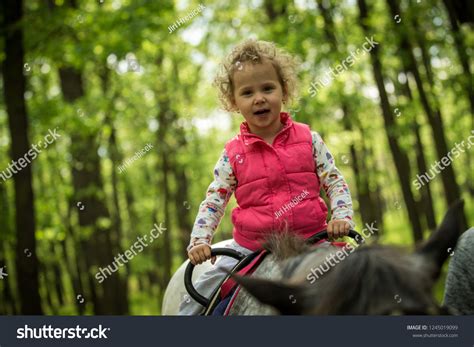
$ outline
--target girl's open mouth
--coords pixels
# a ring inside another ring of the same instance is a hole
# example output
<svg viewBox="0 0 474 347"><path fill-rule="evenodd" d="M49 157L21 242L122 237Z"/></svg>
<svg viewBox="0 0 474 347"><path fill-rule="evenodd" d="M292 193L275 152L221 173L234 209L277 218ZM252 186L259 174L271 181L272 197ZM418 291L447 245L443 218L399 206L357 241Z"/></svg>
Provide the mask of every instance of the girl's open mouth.
<svg viewBox="0 0 474 347"><path fill-rule="evenodd" d="M268 109L261 109L263 110L259 110L255 112L254 111L254 115L259 116L265 116L270 114L270 110Z"/></svg>

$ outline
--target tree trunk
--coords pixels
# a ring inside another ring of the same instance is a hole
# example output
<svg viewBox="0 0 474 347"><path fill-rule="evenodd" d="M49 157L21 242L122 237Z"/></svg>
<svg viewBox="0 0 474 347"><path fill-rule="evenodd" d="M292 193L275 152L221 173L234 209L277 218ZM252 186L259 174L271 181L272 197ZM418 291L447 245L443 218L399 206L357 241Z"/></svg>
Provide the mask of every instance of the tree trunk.
<svg viewBox="0 0 474 347"><path fill-rule="evenodd" d="M58 259L60 259L57 255L56 249L55 245L51 242L50 243L50 253L52 257L53 255L54 262L52 266L52 270L54 277L54 283L55 291L58 302L59 305L63 306L64 304L64 291L62 283L62 278L61 274L62 272L60 266L58 262Z"/></svg>
<svg viewBox="0 0 474 347"><path fill-rule="evenodd" d="M99 220L110 220L110 216L102 194L103 186L101 174L100 159L97 152L98 151L97 134L90 130L88 135L81 132L74 133L71 137L71 152L73 159L73 166L72 171L74 195L78 201L79 226L83 228L89 228L93 230L91 237L88 241L82 241L86 256L87 275L95 311L96 314L125 314L126 312L120 304L121 300L120 293L117 289L119 285L119 273L113 273L102 282L102 290L96 291L96 282L91 273L94 265L104 268L113 263L115 254L113 252L112 230L109 226L99 224ZM60 71L61 87L65 101L73 103L84 95L82 84L82 76L80 72L70 67L62 67Z"/></svg>
<svg viewBox="0 0 474 347"><path fill-rule="evenodd" d="M49 256L46 265L41 267L41 271L46 271L44 277L48 279L44 283L47 291L47 295L52 297L53 291L58 303L61 307L64 303L61 270L59 261L60 257L57 256L55 246L56 240L52 241L46 240L45 243L48 248L48 252ZM42 199L47 196L46 187L50 187L55 186L53 182L47 180L45 166L39 166L37 173L37 182L38 180L37 190L38 196ZM40 219L49 221L54 220L53 212L60 212L53 208L49 208ZM57 314L56 308L52 307L53 314ZM45 227L40 221L39 228L41 229ZM49 157L46 151L43 155L47 158ZM49 298L48 300L53 301Z"/></svg>
<svg viewBox="0 0 474 347"><path fill-rule="evenodd" d="M2 227L2 233L0 233L0 266L5 266L12 264L11 270L14 268L14 259L11 259L11 254L6 253L8 249L12 249L10 240L14 234L11 223L11 215L8 197L6 187L4 184L0 184L0 224ZM3 292L3 303L1 304L3 308L1 311L5 311L5 314L18 314L17 303L18 301L14 294L13 284L13 280L8 281L4 281ZM6 268L10 270L10 267Z"/></svg>
<svg viewBox="0 0 474 347"><path fill-rule="evenodd" d="M114 228L111 230L115 232L114 253L122 253L122 248L121 243L127 239L124 237L122 220L121 215L121 207L119 201L119 193L117 171L119 164L123 161L123 157L119 149L117 142L115 125L111 114L113 111L114 104L118 93L115 93L112 97L108 98L107 93L109 89L109 70L104 66L101 73L102 91L105 98L110 100L109 105L105 111L105 118L104 123L110 127L111 131L109 139L109 152L112 163L112 169L111 173L112 183L112 196L114 211L113 215ZM125 265L126 270L126 274L119 276L120 287L118 288L119 292L120 305L121 307L120 311L125 314L129 314L128 301L128 275L130 272L130 265L127 261Z"/></svg>
<svg viewBox="0 0 474 347"><path fill-rule="evenodd" d="M5 35L5 59L3 63L3 75L4 97L8 117L11 140L11 147L12 159L16 161L20 158L25 156L30 149L30 144L28 138L28 123L26 107L24 99L25 87L25 79L23 75L24 57L22 25L23 13L23 0L3 0L2 4L3 8L3 31ZM16 262L17 284L21 305L21 314L27 315L42 314L41 301L39 290L39 261L36 255L35 222L34 197L32 186L32 162L13 176L15 191L15 222L17 235L16 250ZM24 249L29 249L32 253L31 257L25 257Z"/></svg>
<svg viewBox="0 0 474 347"><path fill-rule="evenodd" d="M175 203L177 214L177 218L179 230L180 250L179 254L186 255L186 249L189 243L189 236L191 232L193 226L190 220L189 209L190 207L188 193L188 180L184 168L180 165L176 165L174 171L175 181L178 182L177 189L175 196Z"/></svg>
<svg viewBox="0 0 474 347"><path fill-rule="evenodd" d="M433 231L436 227L436 219L430 185L425 183L420 189L421 197L419 203L419 210L425 218L427 228ZM415 147L416 159L418 170L421 174L428 171L420 131L420 127L417 118L416 112L413 116L412 128L415 135ZM414 102L409 82L409 75L405 70L406 82L401 85L395 77L395 83L401 87L396 90L401 90L402 94L406 96L412 104Z"/></svg>
<svg viewBox="0 0 474 347"><path fill-rule="evenodd" d="M362 185L368 196L366 198L369 205L369 211L363 224L377 222L377 226L380 230L375 232L376 236L378 236L379 232L384 230L383 225L383 198L381 192L381 188L377 181L373 182L379 174L379 170L377 166L377 161L374 160L373 166L369 167L367 158L374 158L374 154L372 149L371 136L364 136L365 132L360 121L356 123L356 128L362 136L361 137L361 149L359 152L360 157L366 160L360 160L359 168L361 177ZM375 185L375 190L370 190L371 180L373 185Z"/></svg>
<svg viewBox="0 0 474 347"><path fill-rule="evenodd" d="M11 287L8 278L3 280L3 285L2 283L3 290L0 294L0 315L16 315L17 313L15 303L15 299L13 296ZM3 267L7 265L6 252L5 253L6 247L3 245L7 244L6 240L0 240L0 267ZM4 221L3 220L0 215L0 222ZM0 189L3 187L0 185ZM2 206L0 203L0 207ZM9 268L5 268L8 270Z"/></svg>
<svg viewBox="0 0 474 347"><path fill-rule="evenodd" d="M263 6L264 9L270 22L274 22L278 17L286 16L287 12L287 8L288 4L286 2L267 0L265 0Z"/></svg>
<svg viewBox="0 0 474 347"><path fill-rule="evenodd" d="M169 161L169 152L170 148L166 143L165 136L168 126L168 122L166 114L169 110L165 109L159 112L159 118L160 129L164 129L162 135L160 131L158 132L159 136L156 142L161 145L160 155L161 157L161 171L163 176L162 185L161 184L162 190L164 219L164 223L167 228L167 230L163 232L161 238L163 238L163 255L162 259L163 269L163 274L161 287L165 288L171 278L172 258L170 234L171 215L170 210L171 196L170 185L169 181L171 169Z"/></svg>
<svg viewBox="0 0 474 347"><path fill-rule="evenodd" d="M454 5L451 1L443 0L443 2L447 10L450 22L457 54L462 67L463 73L456 79L460 82L462 90L465 90L469 101L471 114L471 129L474 129L474 86L473 77L470 68L469 56L468 56L466 47L464 43L463 33L460 29L458 22ZM468 179L466 183L471 194L474 195L474 181ZM468 155L466 158L467 168L468 172L472 172L472 158ZM471 9L474 6L470 3Z"/></svg>
<svg viewBox="0 0 474 347"><path fill-rule="evenodd" d="M372 223L376 220L379 226L382 221L377 219L383 215L377 212L377 205L373 199L373 195L370 189L369 183L371 179L371 173L373 171L366 168L361 169L362 166L367 166L359 158L366 158L364 155L360 156L353 140L349 145L350 149L351 163L357 189L357 198L363 224L368 223ZM333 51L339 56L340 52L338 43L335 32L335 28L332 16L330 10L330 4L326 3L321 0L317 0L317 4L324 21L324 30L326 38L330 44ZM343 125L345 130L349 132L353 131L352 122L358 122L357 115L352 113L349 104L345 99L343 95L339 95L342 111L343 109Z"/></svg>
<svg viewBox="0 0 474 347"><path fill-rule="evenodd" d="M171 231L171 218L170 205L172 196L169 182L171 175L170 157L172 157L172 148L168 145L169 129L171 124L175 117L175 113L171 110L169 97L166 89L162 88L159 92L158 107L159 111L156 116L159 126L156 139L156 147L160 160L158 161L157 168L162 174L162 182L157 185L162 187L161 195L164 203L163 206L164 226L167 228L160 237L162 246L161 264L163 264L163 269L160 285L160 287L165 289L171 278L172 263ZM158 68L161 70L164 56L163 51L159 51L156 61ZM153 216L155 219L156 213Z"/></svg>
<svg viewBox="0 0 474 347"><path fill-rule="evenodd" d="M84 260L81 256L81 244L77 239L74 233L74 229L71 222L72 214L71 206L72 202L65 197L61 201L59 187L66 187L67 185L60 173L53 179L57 179L59 183L58 185L52 184L50 189L53 189L54 193L56 208L63 226L66 234L66 238L60 241L60 247L62 258L65 262L67 273L70 278L74 301L78 314L83 315L85 311L85 305L80 303L76 298L76 295L80 294L86 297L90 297L86 291L80 274L86 273L86 268ZM56 164L51 155L47 154L48 166L54 168ZM68 251L67 242L68 241L73 244ZM63 212L63 207L64 205L67 211Z"/></svg>
<svg viewBox="0 0 474 347"><path fill-rule="evenodd" d="M416 203L411 189L410 176L410 166L407 154L403 151L398 142L398 140L394 131L396 127L388 97L383 80L382 67L379 56L380 44L371 50L370 54L373 70L374 78L376 82L380 97L382 114L383 115L385 127L384 127L399 179L408 214L412 227L413 235L415 242L422 240L423 236L421 226L416 208ZM367 5L365 0L358 0L358 4L360 13L359 23L363 30L366 36L372 36L367 23L368 15Z"/></svg>
<svg viewBox="0 0 474 347"><path fill-rule="evenodd" d="M48 265L47 267L44 263L40 263L40 283L42 288L43 288L41 292L43 296L46 300L46 304L44 306L45 310L45 314L49 314L56 315L58 314L57 307L53 301L52 294L53 290L50 290L49 287L51 282L49 276Z"/></svg>
<svg viewBox="0 0 474 347"><path fill-rule="evenodd" d="M474 129L474 86L473 77L471 73L470 66L469 58L466 47L464 43L464 39L458 23L452 1L448 0L443 0L444 5L446 7L452 30L456 49L461 65L463 69L462 80L463 85L470 103L472 124L471 128Z"/></svg>
<svg viewBox="0 0 474 347"><path fill-rule="evenodd" d="M123 178L124 189L125 191L125 196L127 213L129 218L130 226L134 226L138 225L138 218L135 209L134 204L135 206L135 201L132 188L130 183L127 177L125 175Z"/></svg>
<svg viewBox="0 0 474 347"><path fill-rule="evenodd" d="M90 296L83 299L93 302L95 314L126 314L127 310L122 305L121 291L116 289L120 287L120 278L119 273L113 273L103 281L100 287L95 287L98 283L92 274L95 269L105 268L109 265L118 269L119 265L113 265L114 259L114 246L118 241L108 223L111 219L108 209L104 200L103 184L101 174L100 158L98 154L98 148L97 129L81 129L81 131L75 132L71 135L72 176L74 196L74 202L78 209L79 227L92 231L88 240L80 240L81 251L86 263L86 271L85 275L89 286ZM78 100L84 96L82 71L70 66L66 62L59 70L61 90L65 101L73 105ZM72 8L77 8L76 1L70 1L65 4ZM51 10L55 10L55 4L49 0L48 5ZM76 294L84 297L84 292Z"/></svg>
<svg viewBox="0 0 474 347"><path fill-rule="evenodd" d="M179 243L180 247L179 254L184 256L187 260L186 249L189 243L190 234L193 226L190 220L190 209L191 209L189 196L189 185L187 176L185 171L185 167L176 159L174 155L173 170L174 181L176 182L176 190L174 195L175 201L175 206L179 232L178 233ZM175 136L177 143L176 148L186 152L187 144L185 133L185 129L178 127L177 126Z"/></svg>
<svg viewBox="0 0 474 347"><path fill-rule="evenodd" d="M116 133L114 125L111 123L111 134L109 140L109 146L112 164L112 179L113 201L113 205L115 210L114 215L114 229L116 230L117 238L117 246L116 244L117 251L122 252L122 248L120 244L122 240L126 240L123 235L123 225L121 217L121 208L119 202L118 179L116 169L122 161L122 157L118 149L118 146L116 140ZM125 314L129 314L128 307L128 275L130 272L130 265L127 261L125 265L127 272L126 276L120 276L120 295L122 310Z"/></svg>
<svg viewBox="0 0 474 347"><path fill-rule="evenodd" d="M426 219L426 224L428 228L433 231L437 228L436 219L433 204L433 200L429 183L420 188L421 197L420 204L420 211L424 211L424 215ZM413 123L413 128L415 135L416 140L415 144L416 158L418 168L420 172L427 172L427 167L420 132L420 127L416 119L416 114Z"/></svg>
<svg viewBox="0 0 474 347"><path fill-rule="evenodd" d="M400 30L400 49L402 53L402 58L406 63L407 69L413 74L419 93L421 103L428 119L428 121L433 132L433 137L435 146L439 161L446 156L449 151L443 128L442 118L440 109L433 110L429 102L427 94L424 87L409 38L406 31ZM452 164L443 167L445 169L440 172L445 194L445 198L448 206L461 197L459 187L456 181L454 170ZM392 17L402 14L397 0L387 0L391 13ZM462 218L463 227L466 228L467 224L466 218L463 211Z"/></svg>

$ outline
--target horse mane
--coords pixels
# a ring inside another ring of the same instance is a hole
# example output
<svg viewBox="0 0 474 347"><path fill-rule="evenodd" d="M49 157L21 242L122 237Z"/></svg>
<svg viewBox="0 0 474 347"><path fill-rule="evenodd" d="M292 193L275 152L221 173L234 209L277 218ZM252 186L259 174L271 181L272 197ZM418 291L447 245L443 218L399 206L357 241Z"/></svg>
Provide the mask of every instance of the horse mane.
<svg viewBox="0 0 474 347"><path fill-rule="evenodd" d="M431 291L433 281L430 275L431 271L430 264L424 263L422 258L408 253L401 247L381 245L361 245L344 259L330 269L313 284L303 282L306 286L306 295L314 306L314 296L325 298L317 301L316 306L308 307L314 314L380 314L390 312L430 312L437 304L432 300ZM263 245L283 266L282 271L285 279L291 282L299 282L306 277L312 267L320 265L327 255L342 250L336 247L320 249L312 247L297 235L287 232L270 234Z"/></svg>
<svg viewBox="0 0 474 347"><path fill-rule="evenodd" d="M326 299L320 301L314 309L320 314L385 314L391 312L426 312L432 310L436 306L430 295L433 282L430 276L428 264L422 262L421 258L408 254L402 249L392 246L373 245L369 246L361 246L345 260L335 266L323 278L317 290L318 294Z"/></svg>
<svg viewBox="0 0 474 347"><path fill-rule="evenodd" d="M282 232L269 234L262 245L264 249L265 249L273 254L276 260L283 260L297 256L307 252L310 250L310 245L307 244L303 238L295 234L288 231L284 231Z"/></svg>

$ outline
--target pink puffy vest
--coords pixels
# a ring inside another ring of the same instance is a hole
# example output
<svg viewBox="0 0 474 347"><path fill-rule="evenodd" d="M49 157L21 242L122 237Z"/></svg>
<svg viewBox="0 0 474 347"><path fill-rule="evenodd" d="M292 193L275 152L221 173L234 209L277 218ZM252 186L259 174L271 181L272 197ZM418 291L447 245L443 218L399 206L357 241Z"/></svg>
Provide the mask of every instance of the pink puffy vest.
<svg viewBox="0 0 474 347"><path fill-rule="evenodd" d="M312 152L312 138L310 130L307 125L293 121L288 114L282 112L280 116L284 127L276 136L272 145L268 144L260 137L249 132L246 122L242 123L240 128L241 133L229 141L225 146L237 183L235 195L238 205L232 212L233 232L234 240L242 246L252 250L260 249L262 241L269 232L277 232L287 229L307 238L326 228L327 206L319 195L320 185L316 170Z"/></svg>

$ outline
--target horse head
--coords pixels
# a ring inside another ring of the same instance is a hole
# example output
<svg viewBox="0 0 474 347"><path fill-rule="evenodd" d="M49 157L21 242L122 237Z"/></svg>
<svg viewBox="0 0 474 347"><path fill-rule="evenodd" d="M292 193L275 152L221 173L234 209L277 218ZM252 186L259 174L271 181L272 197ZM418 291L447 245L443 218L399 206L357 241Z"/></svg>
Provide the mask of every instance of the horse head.
<svg viewBox="0 0 474 347"><path fill-rule="evenodd" d="M420 245L412 253L398 247L379 245L362 245L349 254L347 258L332 267L312 284L304 280L310 269L309 265L295 267L295 262L299 264L311 264L312 258L316 263L317 248L305 249L304 254L293 255L293 262L290 256L283 267L284 278L280 281L234 275L235 280L252 295L262 303L274 307L282 314L337 314L359 315L364 314L376 315L383 314L441 314L452 313L447 309L439 306L433 296L432 290L440 274L442 267L462 232L460 214L463 208L463 201L458 201L450 207L438 229L432 233L429 239ZM285 249L285 244L289 242L293 245L289 248L297 249L294 239L290 241L285 237L272 244L278 249Z"/></svg>

